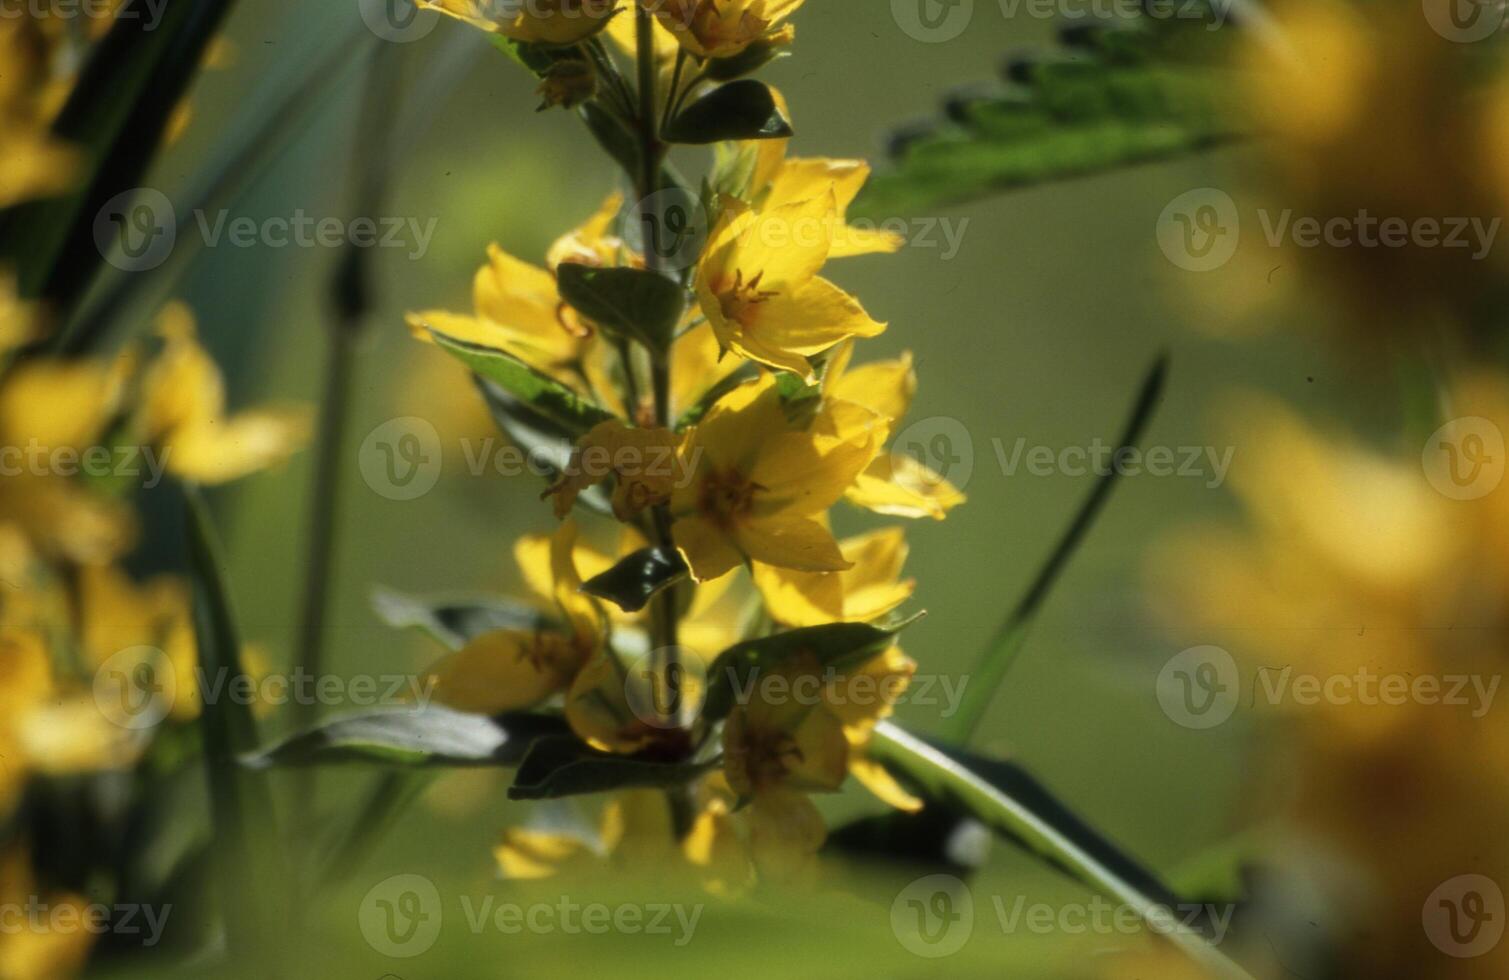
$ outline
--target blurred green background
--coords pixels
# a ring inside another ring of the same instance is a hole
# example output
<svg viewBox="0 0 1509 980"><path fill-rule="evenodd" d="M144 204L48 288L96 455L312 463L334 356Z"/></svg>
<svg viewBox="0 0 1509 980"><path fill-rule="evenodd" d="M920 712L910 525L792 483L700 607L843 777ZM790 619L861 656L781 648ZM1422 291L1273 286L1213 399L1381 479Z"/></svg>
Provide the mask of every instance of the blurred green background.
<svg viewBox="0 0 1509 980"><path fill-rule="evenodd" d="M1349 387L1322 350L1283 330L1282 304L1239 317L1235 298L1281 287L1285 270L1239 269L1217 287L1171 265L1158 249L1153 226L1167 201L1192 188L1240 183L1250 150L1237 149L1009 194L912 218L968 222L957 256L922 246L830 266L828 272L891 329L860 348L859 361L913 351L921 384L910 421L944 416L962 421L974 441L968 503L945 521L909 525L918 603L931 613L904 642L924 673L964 673L1092 486L1092 477L1003 475L992 441L1062 448L1115 438L1143 374L1162 350L1171 353L1172 377L1146 444L1224 448L1210 414L1216 398L1234 386L1265 386L1313 410L1346 412L1363 425L1387 403ZM412 308L470 309L470 282L489 242L538 262L549 242L593 211L618 176L576 121L562 112L536 114L532 79L462 25L446 21L401 53L409 82L428 60L477 49L455 89L417 108L429 125L399 153L386 215L438 222L428 254L411 261L402 249L376 250L378 305L359 355L354 414L345 465L328 658L338 672L412 670L440 652L420 639L386 630L369 611L369 593L378 583L417 593L518 587L510 550L517 535L553 526L536 479L467 474L458 439L489 435L462 371L411 339L401 319ZM1210 848L1254 825L1267 807L1241 793L1255 733L1240 720L1207 732L1179 728L1159 711L1153 682L1168 657L1206 639L1153 623L1147 611L1146 549L1173 528L1233 509L1227 492L1200 479L1141 476L1126 480L1051 599L975 746L1023 762L1094 823L1158 871L1174 876ZM438 881L451 913L456 895L494 891L490 848L500 827L521 817L501 775L441 780L343 894L318 911L329 922L304 974L362 977L509 976L595 967L631 975L931 975L934 965L906 954L890 935L886 910L908 873L884 874L841 901L824 892L789 904L709 910L706 936L673 953L646 937L471 937L451 928L433 952L410 962L388 961L361 943L355 911L366 889L390 874L420 872ZM815 2L798 13L795 53L763 73L789 97L797 132L793 154L868 158L884 168L884 134L895 125L936 114L951 87L994 79L1008 50L1050 38L1054 25L978 3L971 28L949 43L921 44L899 29L888 3ZM198 313L204 338L230 376L232 404L314 399L326 346L334 250L221 247L200 254L178 292ZM235 60L198 84L192 128L152 175L153 185L174 191L237 122L332 45L364 41L356 4L264 0L239 7L228 29ZM213 494L229 542L230 571L246 637L286 663L295 633L312 460L306 451L285 468ZM330 77L331 102L267 176L231 207L233 216L345 215L350 203L350 141L361 96L361 73ZM364 484L356 460L361 439L389 418L427 417L441 429L448 468L437 488L414 502L389 501ZM1049 899L1079 893L1002 847L975 886L978 918L992 893ZM951 972L1034 963L1041 940L1005 941L988 922ZM337 812L360 794L366 775L342 771L322 781L321 810ZM936 725L938 708L905 705L899 719L924 733ZM835 817L871 808L858 790L828 806ZM1231 325L1277 327L1252 340L1220 336ZM1086 953L1117 944L1105 936L1081 938ZM857 513L840 519L843 530L874 523Z"/></svg>

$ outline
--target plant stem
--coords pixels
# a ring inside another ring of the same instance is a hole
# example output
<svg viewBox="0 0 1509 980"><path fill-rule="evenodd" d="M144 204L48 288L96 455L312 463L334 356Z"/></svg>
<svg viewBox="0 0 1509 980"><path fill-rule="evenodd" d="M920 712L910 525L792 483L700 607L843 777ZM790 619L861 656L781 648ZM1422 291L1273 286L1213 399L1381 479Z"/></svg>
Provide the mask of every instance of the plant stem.
<svg viewBox="0 0 1509 980"><path fill-rule="evenodd" d="M641 203L646 201L658 190L666 148L659 138L656 111L656 70L653 16L643 4L635 4L639 109L637 114L640 142L640 166L636 189ZM665 668L669 676L674 676L678 633L677 588L662 590L653 601L651 616L654 645L666 653ZM671 368L668 353L651 349L650 357L655 419L657 426L670 427ZM663 272L661 257L649 243L653 242L653 208L642 205L645 260L650 271ZM653 525L659 546L674 551L669 510L662 504L652 511ZM676 821L678 835L689 828L687 801L671 793L672 812L680 817Z"/></svg>
<svg viewBox="0 0 1509 980"><path fill-rule="evenodd" d="M330 321L329 348L322 390L314 472L311 485L302 595L294 668L318 679L326 670L324 638L334 567L340 500L344 479L342 452L349 424L351 384L355 355L372 304L370 250L348 245L331 283L334 311ZM377 216L385 188L388 115L398 96L398 73L392 59L397 45L380 45L373 55L353 153L354 213L358 216ZM301 770L294 781L293 826L300 832L311 832L314 816L316 769ZM312 700L294 703L295 727L307 728L317 721L317 706Z"/></svg>

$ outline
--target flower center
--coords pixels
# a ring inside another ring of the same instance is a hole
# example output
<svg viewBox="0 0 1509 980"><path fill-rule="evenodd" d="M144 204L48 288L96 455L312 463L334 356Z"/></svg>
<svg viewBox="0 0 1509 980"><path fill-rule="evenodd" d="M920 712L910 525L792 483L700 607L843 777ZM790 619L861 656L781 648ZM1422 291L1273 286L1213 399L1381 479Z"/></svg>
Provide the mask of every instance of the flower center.
<svg viewBox="0 0 1509 980"><path fill-rule="evenodd" d="M750 511L755 491L765 488L750 481L737 471L731 469L722 471L714 470L704 480L701 487L700 510L720 526L727 526Z"/></svg>
<svg viewBox="0 0 1509 980"><path fill-rule="evenodd" d="M748 326L753 319L752 314L756 307L777 294L775 291L761 291L759 286L763 276L763 271L757 274L746 284L743 280L742 270L736 270L733 284L726 287L718 293L720 308L725 319Z"/></svg>

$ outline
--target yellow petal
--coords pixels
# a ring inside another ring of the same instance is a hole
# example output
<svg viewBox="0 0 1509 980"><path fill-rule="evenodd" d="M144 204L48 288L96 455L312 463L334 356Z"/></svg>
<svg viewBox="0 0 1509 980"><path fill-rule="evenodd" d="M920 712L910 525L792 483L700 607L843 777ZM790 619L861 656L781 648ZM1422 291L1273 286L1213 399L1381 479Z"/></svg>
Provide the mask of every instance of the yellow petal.
<svg viewBox="0 0 1509 980"><path fill-rule="evenodd" d="M967 497L941 476L911 456L884 451L874 459L845 494L847 500L854 505L882 514L895 517L944 519L949 510L965 502Z"/></svg>
<svg viewBox="0 0 1509 980"><path fill-rule="evenodd" d="M741 524L733 531L738 548L752 561L810 572L828 572L849 568L851 564L844 559L830 531L817 521L799 517L768 518Z"/></svg>
<svg viewBox="0 0 1509 980"><path fill-rule="evenodd" d="M917 380L910 351L905 353L898 359L869 363L849 370L845 360L845 369L835 378L831 364L826 389L827 395L867 407L894 423L904 417L909 409L917 388Z"/></svg>
<svg viewBox="0 0 1509 980"><path fill-rule="evenodd" d="M573 643L566 637L549 634L533 634L515 631L494 631L475 638L461 650L444 658L428 672L427 680L433 683L433 701L466 712L493 714L532 707L551 695L565 689L578 670L581 658Z"/></svg>
<svg viewBox="0 0 1509 980"><path fill-rule="evenodd" d="M167 433L164 450L170 471L188 480L209 485L227 482L281 463L306 441L310 428L307 411L300 409L246 411L225 419L211 418L183 425Z"/></svg>
<svg viewBox="0 0 1509 980"><path fill-rule="evenodd" d="M585 841L571 835L516 827L505 829L493 851L501 876L506 879L523 880L534 880L552 877L571 867L585 863L581 860L591 856L591 851Z"/></svg>
<svg viewBox="0 0 1509 980"><path fill-rule="evenodd" d="M695 581L704 582L719 578L742 564L744 557L727 533L702 516L693 514L676 520L672 527L673 539L679 552L686 562Z"/></svg>
<svg viewBox="0 0 1509 980"><path fill-rule="evenodd" d="M905 812L920 812L924 806L924 801L906 791L890 774L884 767L862 754L856 753L849 759L850 774L875 796L888 805Z"/></svg>

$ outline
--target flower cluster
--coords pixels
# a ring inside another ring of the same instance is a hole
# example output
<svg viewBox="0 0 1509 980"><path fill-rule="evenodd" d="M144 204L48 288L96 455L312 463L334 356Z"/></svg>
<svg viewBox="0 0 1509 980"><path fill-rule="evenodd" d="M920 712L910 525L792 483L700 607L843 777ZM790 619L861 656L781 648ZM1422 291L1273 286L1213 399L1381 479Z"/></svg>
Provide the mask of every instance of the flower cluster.
<svg viewBox="0 0 1509 980"><path fill-rule="evenodd" d="M433 667L437 700L459 710L491 714L560 707L574 737L595 752L680 768L688 775L667 794L631 788L610 805L599 847L519 827L509 830L497 854L505 874L540 877L593 851L617 851L627 813L657 828L711 884L726 888L800 870L825 839L824 823L809 794L836 791L851 774L888 802L907 809L920 805L864 754L871 727L889 711L915 668L886 627L915 584L903 578L904 529L893 525L841 540L831 530L829 511L841 502L892 517L940 519L964 498L939 475L888 446L917 387L911 358L855 364L855 344L886 329L825 273L831 259L899 249L898 238L849 227L845 214L870 172L863 161L789 157L789 111L778 93L748 79L717 86L763 62L748 51L789 43L794 2L677 2L595 14L592 3L549 5L485 17L474 4L442 0L431 5L518 42L514 50L549 83L553 64L589 64L597 77L590 106L641 137L640 157L626 166L638 204L615 191L587 221L554 243L540 267L493 247L475 278L472 312L423 311L407 318L417 339L438 344L474 368L510 435L545 431L565 444L557 479L546 491L561 529L518 542L517 561L541 605L538 623L479 633ZM733 98L732 91L769 111L768 125L713 140L680 136L699 99ZM655 199L667 198L708 217L694 256L670 268L655 247ZM718 142L713 171L701 196L682 189L665 159L669 143ZM640 61L640 89L632 92L596 29ZM619 526L611 552L589 545L596 512ZM834 624L871 624L866 643L835 647ZM657 568L635 601L600 583L634 577ZM682 707L667 713L649 710L669 678ZM881 694L867 700L840 696L861 675Z"/></svg>

